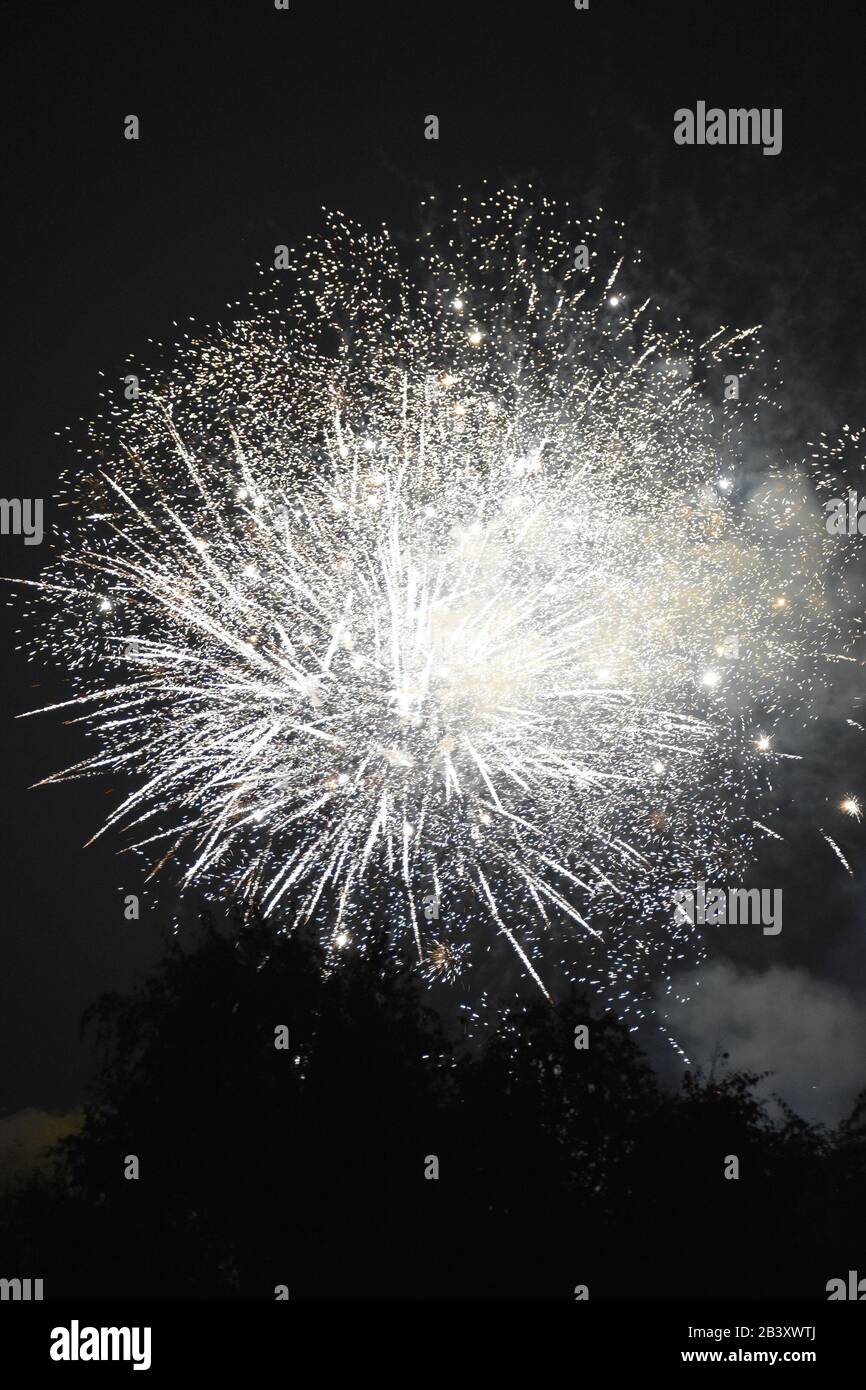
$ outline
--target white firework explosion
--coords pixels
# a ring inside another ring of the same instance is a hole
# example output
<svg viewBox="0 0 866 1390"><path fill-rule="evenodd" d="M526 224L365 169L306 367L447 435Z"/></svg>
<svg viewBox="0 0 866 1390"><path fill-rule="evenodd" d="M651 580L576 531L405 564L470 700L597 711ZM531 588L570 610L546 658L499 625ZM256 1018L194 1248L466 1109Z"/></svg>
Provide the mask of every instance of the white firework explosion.
<svg viewBox="0 0 866 1390"><path fill-rule="evenodd" d="M307 923L333 954L386 928L398 953L410 948L428 979L450 974L467 953L505 937L525 970L546 993L545 967L559 954L569 975L590 982L620 1015L641 1015L653 984L702 950L698 930L673 918L672 891L744 863L778 745L775 728L825 686L828 657L848 650L839 595L829 579L843 552L824 531L806 473L768 465L744 484L751 405L724 405L722 375L757 367L754 331L720 332L700 347L640 295L617 228L596 217L583 225L546 200L510 193L464 201L449 219L435 218L408 270L386 231L370 236L337 215L269 281L246 319L186 341L132 402L112 397L62 498L76 517L38 587L42 621L35 649L57 648L77 685L70 703L99 744L93 756L48 781L108 772L129 776L132 789L105 821L153 863L290 928Z"/></svg>

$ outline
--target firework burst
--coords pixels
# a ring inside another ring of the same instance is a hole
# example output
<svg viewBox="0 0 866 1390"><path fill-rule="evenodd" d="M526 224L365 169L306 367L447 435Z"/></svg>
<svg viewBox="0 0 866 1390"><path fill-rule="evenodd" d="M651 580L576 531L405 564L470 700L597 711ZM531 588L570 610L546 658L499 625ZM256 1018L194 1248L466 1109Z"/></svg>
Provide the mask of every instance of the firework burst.
<svg viewBox="0 0 866 1390"><path fill-rule="evenodd" d="M701 942L669 909L674 887L744 863L780 743L774 729L827 682L827 658L847 645L829 575L842 552L824 532L806 473L768 465L746 485L749 410L724 406L722 374L754 371L761 355L752 331L721 331L699 346L642 294L618 226L578 221L545 199L498 193L434 218L414 257L401 257L386 231L370 236L337 215L268 282L244 319L185 341L132 401L109 399L81 467L68 477L62 498L74 517L39 585L38 651L55 648L76 685L68 706L98 743L93 756L47 781L105 773L127 776L131 789L98 832L117 831L158 870L319 934L331 954L385 927L397 952L411 952L428 978L448 978L499 937L546 993L545 966L556 958L622 1015L643 1013L651 984L689 961Z"/></svg>

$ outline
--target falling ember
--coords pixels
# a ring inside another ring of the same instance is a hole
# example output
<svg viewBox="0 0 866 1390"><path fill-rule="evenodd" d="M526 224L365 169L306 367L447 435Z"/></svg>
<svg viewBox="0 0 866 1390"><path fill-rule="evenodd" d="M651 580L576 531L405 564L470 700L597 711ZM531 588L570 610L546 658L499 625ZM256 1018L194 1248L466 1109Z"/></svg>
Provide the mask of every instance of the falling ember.
<svg viewBox="0 0 866 1390"><path fill-rule="evenodd" d="M827 657L850 643L826 579L844 551L811 523L805 474L768 463L767 501L724 486L744 449L745 413L727 412L699 385L722 360L744 365L755 348L752 331L720 331L702 349L640 294L617 224L581 223L549 200L508 193L464 201L444 226L428 216L417 267L407 267L388 233L367 234L338 215L265 285L245 321L189 339L135 401L111 400L92 429L87 471L66 478L62 497L73 519L36 588L33 655L55 654L73 682L67 709L97 744L92 755L47 782L105 773L127 778L127 792L97 834L118 830L151 867L290 927L307 925L329 950L365 945L385 922L394 954L411 954L427 978L450 979L479 953L512 953L518 969L540 987L553 960L622 1016L646 1013L656 985L702 952L700 936L670 910L672 884L695 882L705 864L745 862L774 759L760 758L772 735L752 733L767 709L780 719L816 698L829 678ZM574 247L591 245L590 271L575 271ZM779 595L780 578L796 576L796 603ZM721 632L737 634L738 661L717 641Z"/></svg>

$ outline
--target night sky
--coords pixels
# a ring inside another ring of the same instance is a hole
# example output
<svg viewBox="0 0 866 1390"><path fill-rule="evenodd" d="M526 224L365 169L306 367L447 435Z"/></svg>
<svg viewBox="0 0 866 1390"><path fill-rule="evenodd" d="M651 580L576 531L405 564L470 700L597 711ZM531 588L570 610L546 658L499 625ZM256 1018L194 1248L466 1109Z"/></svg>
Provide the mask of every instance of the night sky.
<svg viewBox="0 0 866 1390"><path fill-rule="evenodd" d="M253 286L257 264L318 226L322 206L413 235L415 208L424 195L519 180L625 220L651 278L694 328L761 323L766 350L784 366L780 409L767 442L795 453L820 432L862 422L866 376L863 52L855 37L855 12L808 6L597 0L583 13L566 0L495 6L442 1L431 7L293 0L287 14L259 0L231 5L3 4L4 280L2 330L6 339L3 496L43 496L50 527L54 486L71 450L57 432L93 414L102 377L119 378L128 352L147 360L150 340L170 342L190 319L212 324ZM54 717L14 722L13 715L63 692L62 674L27 663L17 648L17 609L4 606L2 755L4 900L0 981L0 1116L79 1105L91 1062L77 1035L81 1011L106 989L125 988L160 954L162 919L123 920L122 895L138 890L140 871L107 839L83 849L105 812L109 788L96 782L30 791L28 785L79 756L80 736ZM841 795L866 793L864 743L815 726L804 740L809 769L785 776L787 841L768 848L752 879L785 890L785 929L770 958L761 936L725 937L703 974L703 1004L682 1021L684 1036L699 1061L725 1047L737 1064L775 1069L778 1090L813 1118L836 1120L866 1081L866 942L864 829L835 809ZM784 109L782 154L765 158L759 148L682 148L673 143L673 112L696 103ZM16 536L2 537L4 575L33 577L44 557ZM814 831L816 821L839 839L855 871L849 878ZM841 688L840 707L864 713L860 667ZM123 140L123 117L140 115L141 140ZM439 141L422 138L428 112L441 119Z"/></svg>

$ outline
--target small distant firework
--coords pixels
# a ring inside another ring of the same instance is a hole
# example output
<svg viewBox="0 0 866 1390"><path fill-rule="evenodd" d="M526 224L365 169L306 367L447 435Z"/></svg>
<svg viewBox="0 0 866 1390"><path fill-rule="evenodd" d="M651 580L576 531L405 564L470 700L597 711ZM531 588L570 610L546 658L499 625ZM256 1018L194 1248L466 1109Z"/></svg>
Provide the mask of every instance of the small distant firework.
<svg viewBox="0 0 866 1390"><path fill-rule="evenodd" d="M419 967L419 971L428 983L438 981L450 984L456 983L463 969L468 952L468 945L446 940L440 941L433 940L428 944L424 958Z"/></svg>
<svg viewBox="0 0 866 1390"><path fill-rule="evenodd" d="M825 687L830 657L849 648L837 574L844 550L823 530L808 469L767 465L760 482L740 487L748 412L723 407L723 372L745 372L761 358L753 330L721 330L699 346L644 295L617 224L578 221L546 199L509 192L463 201L449 218L429 213L416 264L406 266L386 230L370 236L337 214L268 282L244 320L185 339L132 402L109 394L82 467L64 482L67 527L36 590L40 621L32 653L55 652L75 684L69 710L97 742L96 753L47 782L106 773L131 785L98 834L117 830L152 866L279 922L316 931L332 955L386 928L395 953L411 952L427 979L452 979L474 953L501 937L540 989L554 959L622 1016L641 1017L654 986L701 954L700 936L670 910L674 888L747 862L775 756L772 730Z"/></svg>

